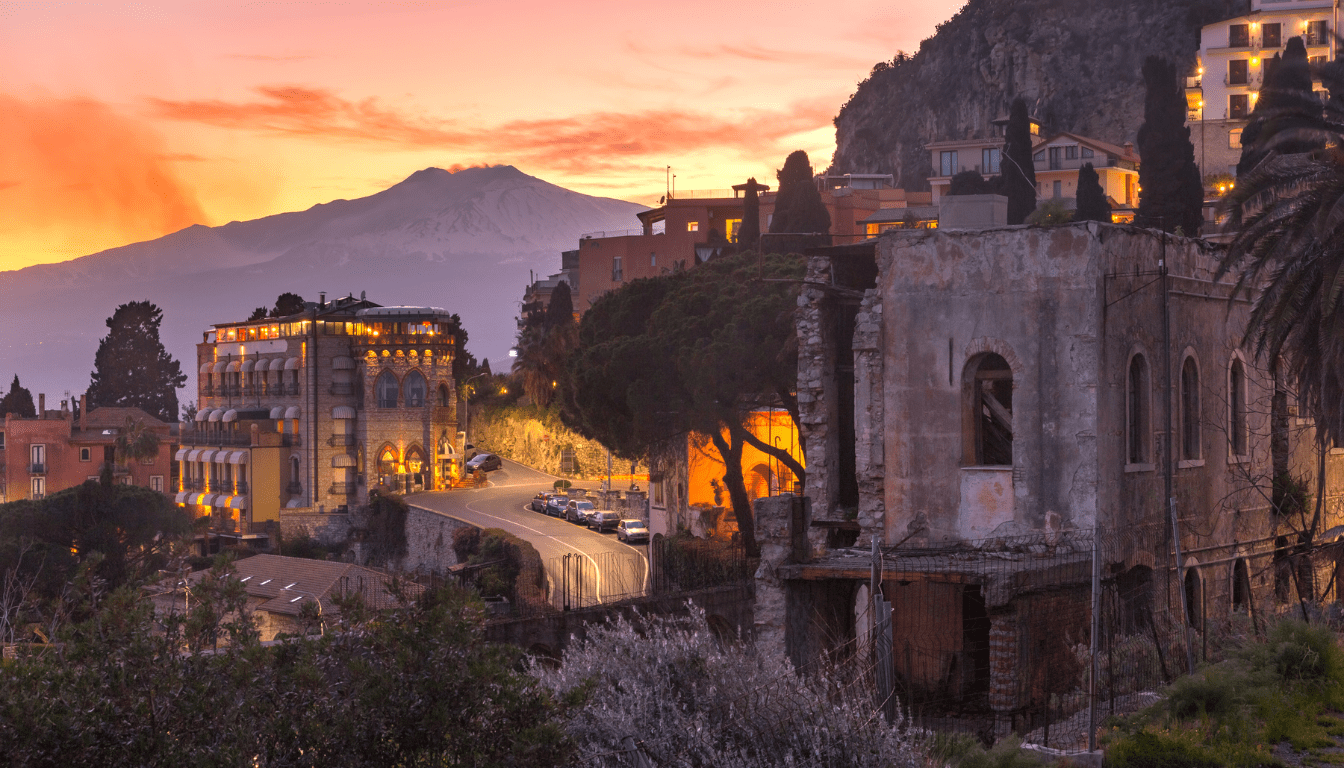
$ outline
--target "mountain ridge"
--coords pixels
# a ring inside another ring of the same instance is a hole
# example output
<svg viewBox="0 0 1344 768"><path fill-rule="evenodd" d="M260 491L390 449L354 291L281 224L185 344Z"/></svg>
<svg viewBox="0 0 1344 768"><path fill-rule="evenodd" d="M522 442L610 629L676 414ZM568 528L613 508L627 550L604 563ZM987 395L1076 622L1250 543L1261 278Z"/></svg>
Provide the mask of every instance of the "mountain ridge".
<svg viewBox="0 0 1344 768"><path fill-rule="evenodd" d="M66 261L0 272L0 293L8 297L0 307L0 376L13 368L32 391L52 394L86 388L98 339L106 332L104 321L121 302L149 299L164 309L162 336L169 351L194 381L195 342L210 324L244 319L255 306L270 306L280 292L293 291L313 301L321 290L332 296L367 291L370 300L386 304L432 304L460 313L470 337L467 349L479 357L502 357L513 341L515 310L531 270L545 274L559 269L558 251L573 249L584 232L628 227L644 205L580 194L529 175L510 165L454 170L422 168L396 184L362 198L331 200L305 209L210 227L195 225L150 241L125 245ZM181 401L195 399L191 381Z"/></svg>

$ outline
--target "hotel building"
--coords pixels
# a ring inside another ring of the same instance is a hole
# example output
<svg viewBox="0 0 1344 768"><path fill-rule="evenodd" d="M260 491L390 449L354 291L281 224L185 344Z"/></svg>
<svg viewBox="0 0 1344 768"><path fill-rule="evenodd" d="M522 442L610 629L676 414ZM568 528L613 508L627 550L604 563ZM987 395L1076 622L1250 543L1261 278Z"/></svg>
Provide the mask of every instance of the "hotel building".
<svg viewBox="0 0 1344 768"><path fill-rule="evenodd" d="M456 387L451 372L455 351L449 312L435 307L386 307L352 296L328 302L324 298L289 317L215 325L197 347L199 409L193 422L184 424L175 458L181 464L175 501L211 519L214 533L239 538L261 538L284 511L340 514L367 502L370 489L406 492L442 488L461 472L462 436L457 432Z"/></svg>
<svg viewBox="0 0 1344 768"><path fill-rule="evenodd" d="M1337 27L1338 7L1336 0L1251 0L1251 13L1203 26L1196 71L1187 77L1185 83L1191 138L1203 176L1234 174L1241 154L1241 135L1263 85L1266 63L1282 51L1288 40L1295 36L1302 37L1310 62L1323 63L1334 59L1336 45L1333 34ZM1323 98L1326 94L1318 81L1313 85Z"/></svg>

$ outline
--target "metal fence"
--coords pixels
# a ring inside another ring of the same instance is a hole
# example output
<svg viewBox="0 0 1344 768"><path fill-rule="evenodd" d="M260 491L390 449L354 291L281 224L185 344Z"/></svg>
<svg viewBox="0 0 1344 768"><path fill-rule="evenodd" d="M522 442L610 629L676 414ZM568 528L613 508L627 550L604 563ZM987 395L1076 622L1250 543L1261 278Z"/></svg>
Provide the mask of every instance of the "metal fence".
<svg viewBox="0 0 1344 768"><path fill-rule="evenodd" d="M750 590L754 570L740 544L655 535L646 548L588 554L576 551L544 561L545 585L520 579L509 600L494 602L495 614L501 618L519 618L618 603L648 597L676 595L729 586Z"/></svg>
<svg viewBox="0 0 1344 768"><path fill-rule="evenodd" d="M1088 734L1105 716L1133 711L1155 701L1154 690L1186 670L1190 655L1207 655L1206 600L1190 596L1189 613L1182 608L1180 577L1170 563L1124 567L1133 561L1132 536L1074 531L1053 536L998 538L955 547L916 549L905 547L878 552L873 561L874 576L857 594L855 635L863 653L875 659L879 692L885 679L912 723L927 729L973 732L989 743L1014 732L1030 742L1058 748L1088 748ZM885 657L892 659L889 679L881 673Z"/></svg>

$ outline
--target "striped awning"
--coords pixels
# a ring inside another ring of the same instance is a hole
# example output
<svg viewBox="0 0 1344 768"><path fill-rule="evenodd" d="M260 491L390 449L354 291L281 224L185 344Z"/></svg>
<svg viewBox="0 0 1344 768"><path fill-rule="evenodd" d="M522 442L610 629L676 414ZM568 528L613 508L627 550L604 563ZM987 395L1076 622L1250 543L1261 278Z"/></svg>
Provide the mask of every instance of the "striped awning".
<svg viewBox="0 0 1344 768"><path fill-rule="evenodd" d="M202 422L208 420L209 416L213 409L206 408L204 409L198 410L194 417L196 422Z"/></svg>
<svg viewBox="0 0 1344 768"><path fill-rule="evenodd" d="M211 411L208 421L213 422L219 422L223 417L225 413L225 410L221 408L222 409L215 409Z"/></svg>
<svg viewBox="0 0 1344 768"><path fill-rule="evenodd" d="M286 503L286 508L299 508L303 506L301 499L295 498Z"/></svg>
<svg viewBox="0 0 1344 768"><path fill-rule="evenodd" d="M214 450L203 450L198 460L203 463L212 463L213 460L217 453L222 453Z"/></svg>
<svg viewBox="0 0 1344 768"><path fill-rule="evenodd" d="M212 371L215 373L224 373L228 365L227 361L217 361L213 366Z"/></svg>
<svg viewBox="0 0 1344 768"><path fill-rule="evenodd" d="M181 504L185 504L189 496L191 496L191 492L180 492L175 495L174 499L174 503Z"/></svg>
<svg viewBox="0 0 1344 768"><path fill-rule="evenodd" d="M331 413L332 419L356 419L356 413L353 407L346 405L334 406Z"/></svg>
<svg viewBox="0 0 1344 768"><path fill-rule="evenodd" d="M201 493L193 497L192 502L194 505L201 506L213 506L216 497L215 494Z"/></svg>
<svg viewBox="0 0 1344 768"><path fill-rule="evenodd" d="M269 417L271 419L283 419L286 408L284 406L275 406L270 410Z"/></svg>
<svg viewBox="0 0 1344 768"><path fill-rule="evenodd" d="M232 496L220 501L219 506L225 508L242 510L247 509L247 498L244 496Z"/></svg>
<svg viewBox="0 0 1344 768"><path fill-rule="evenodd" d="M235 451L229 455L227 463L235 465L243 465L248 463L248 451Z"/></svg>
<svg viewBox="0 0 1344 768"><path fill-rule="evenodd" d="M207 362L201 365L199 369L199 373L204 374L211 373L213 368L213 363Z"/></svg>
<svg viewBox="0 0 1344 768"><path fill-rule="evenodd" d="M286 358L275 358L269 361L269 370L276 371L284 370L286 362Z"/></svg>
<svg viewBox="0 0 1344 768"><path fill-rule="evenodd" d="M300 418L300 408L297 406L291 406L286 409L285 416L286 419L296 419Z"/></svg>
<svg viewBox="0 0 1344 768"><path fill-rule="evenodd" d="M332 467L337 468L355 467L356 465L355 458L347 454L338 454L332 457Z"/></svg>
<svg viewBox="0 0 1344 768"><path fill-rule="evenodd" d="M226 423L228 423L236 421L238 417L238 413L236 409L228 409L223 415L221 420Z"/></svg>
<svg viewBox="0 0 1344 768"><path fill-rule="evenodd" d="M200 449L190 450L187 457L187 461L192 462L198 461L201 454L204 451Z"/></svg>
<svg viewBox="0 0 1344 768"><path fill-rule="evenodd" d="M236 361L229 362L226 367L226 372L233 373L239 372L241 367L240 361Z"/></svg>
<svg viewBox="0 0 1344 768"><path fill-rule="evenodd" d="M179 449L176 453L174 457L174 461L181 461L186 460L188 453L188 449Z"/></svg>
<svg viewBox="0 0 1344 768"><path fill-rule="evenodd" d="M300 368L301 363L299 357L288 358L284 366L284 370L296 370Z"/></svg>
<svg viewBox="0 0 1344 768"><path fill-rule="evenodd" d="M256 367L256 362L253 360L246 360L241 363L240 370L242 372L252 372Z"/></svg>

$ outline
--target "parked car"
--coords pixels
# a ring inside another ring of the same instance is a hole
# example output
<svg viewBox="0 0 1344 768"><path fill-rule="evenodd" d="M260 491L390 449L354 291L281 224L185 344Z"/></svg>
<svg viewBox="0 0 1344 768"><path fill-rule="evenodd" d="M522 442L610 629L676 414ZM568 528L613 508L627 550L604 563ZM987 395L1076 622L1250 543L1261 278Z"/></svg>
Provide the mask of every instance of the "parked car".
<svg viewBox="0 0 1344 768"><path fill-rule="evenodd" d="M549 516L564 517L567 505L569 500L567 494L555 493L549 496L544 506L544 512Z"/></svg>
<svg viewBox="0 0 1344 768"><path fill-rule="evenodd" d="M540 492L534 496L529 505L530 509L535 512L544 512L548 500L556 494L550 492Z"/></svg>
<svg viewBox="0 0 1344 768"><path fill-rule="evenodd" d="M588 527L599 532L603 532L609 530L616 530L620 522L620 513L613 511L597 511L589 518Z"/></svg>
<svg viewBox="0 0 1344 768"><path fill-rule="evenodd" d="M616 529L618 540L628 543L641 542L649 542L649 532L646 524L643 520L633 519L620 520L620 522Z"/></svg>
<svg viewBox="0 0 1344 768"><path fill-rule="evenodd" d="M471 471L480 470L486 472L502 469L502 460L496 455L493 454L481 453L469 460L466 464L467 468Z"/></svg>
<svg viewBox="0 0 1344 768"><path fill-rule="evenodd" d="M587 525L589 516L597 512L595 506L592 501L577 499L569 500L566 510L565 517L569 522Z"/></svg>

